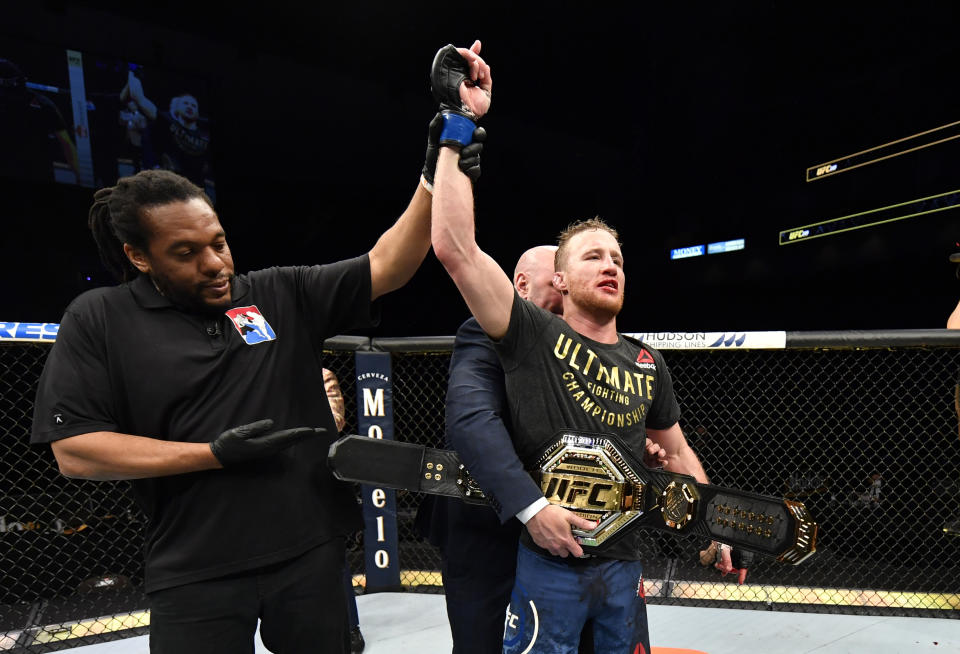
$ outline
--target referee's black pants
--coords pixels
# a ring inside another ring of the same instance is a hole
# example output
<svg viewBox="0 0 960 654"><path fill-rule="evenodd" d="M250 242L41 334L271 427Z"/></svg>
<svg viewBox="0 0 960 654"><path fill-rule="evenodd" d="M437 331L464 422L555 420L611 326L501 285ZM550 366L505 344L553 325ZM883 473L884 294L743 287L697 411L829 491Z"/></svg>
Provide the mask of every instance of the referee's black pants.
<svg viewBox="0 0 960 654"><path fill-rule="evenodd" d="M335 539L318 546L294 559L225 577L174 587L151 593L150 654L253 654L255 633L259 619L261 640L270 651L277 654L326 653L341 654L349 652L346 598L343 591L344 539Z"/></svg>

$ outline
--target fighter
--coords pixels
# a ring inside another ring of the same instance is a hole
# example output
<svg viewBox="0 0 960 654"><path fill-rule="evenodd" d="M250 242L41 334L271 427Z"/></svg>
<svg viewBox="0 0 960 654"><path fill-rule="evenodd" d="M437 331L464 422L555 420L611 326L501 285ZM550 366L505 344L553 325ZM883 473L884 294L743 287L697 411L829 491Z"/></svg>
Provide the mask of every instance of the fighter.
<svg viewBox="0 0 960 654"><path fill-rule="evenodd" d="M451 360L446 407L447 441L459 454L490 500L490 506L474 506L453 498L437 498L431 518L430 540L441 549L444 593L453 640L453 654L491 654L502 651L503 620L514 582L518 543L522 522L534 530L540 519L528 519L526 508L544 496L512 450L503 370L492 344L472 317L459 327ZM561 296L552 283L555 246L537 246L524 252L516 264L513 283L520 297L554 313L561 311ZM652 465L659 465L658 450L652 445L647 454ZM581 643L580 654L594 651L590 642Z"/></svg>
<svg viewBox="0 0 960 654"><path fill-rule="evenodd" d="M521 300L507 277L493 259L479 248L475 238L472 191L468 179L457 171L458 150L468 144L473 122L489 108L492 79L478 44L459 61L451 52L435 61L431 79L448 127L442 134L433 202L432 243L436 256L452 278L481 327L493 341L504 368L516 453L528 465L561 428L615 433L641 455L647 436L666 451L666 469L691 475L701 482L709 482L702 465L684 438L678 423L679 413L669 372L659 351L630 342L617 332L616 318L624 302L625 261L616 231L597 218L570 225L559 237L553 284L562 295L562 318ZM542 498L536 502L543 528L523 535L504 640L504 652L575 652L582 625L592 617L596 651L650 652L642 577L635 532L604 557L585 558L570 528L591 529L592 523ZM729 549L723 548L723 566L731 568ZM526 619L531 606L542 619Z"/></svg>

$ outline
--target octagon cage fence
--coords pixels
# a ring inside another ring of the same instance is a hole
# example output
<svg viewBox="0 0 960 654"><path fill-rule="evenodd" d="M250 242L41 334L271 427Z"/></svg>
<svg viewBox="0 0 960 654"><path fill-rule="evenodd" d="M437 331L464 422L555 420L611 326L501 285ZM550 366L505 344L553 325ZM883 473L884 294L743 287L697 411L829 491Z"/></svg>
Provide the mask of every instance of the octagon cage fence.
<svg viewBox="0 0 960 654"><path fill-rule="evenodd" d="M648 603L789 611L960 618L960 443L956 407L960 366L960 333L943 330L908 331L684 333L636 334L664 351L681 409L681 426L715 484L804 501L820 528L816 554L794 567L763 558L755 561L744 584L698 563L701 540L651 531L642 548ZM0 650L44 652L147 633L150 609L142 590L142 516L124 482L80 481L60 476L49 447L28 444L36 386L58 326L0 322ZM326 342L325 365L338 375L347 405L346 433L358 432L357 352L389 352L395 439L436 447L444 444L444 401L453 337L375 339L338 337ZM439 552L420 537L414 523L422 493L395 490L398 583L408 592L442 593ZM348 543L348 559L357 593L370 592L364 549L369 531ZM251 515L251 530L270 529L269 519Z"/></svg>

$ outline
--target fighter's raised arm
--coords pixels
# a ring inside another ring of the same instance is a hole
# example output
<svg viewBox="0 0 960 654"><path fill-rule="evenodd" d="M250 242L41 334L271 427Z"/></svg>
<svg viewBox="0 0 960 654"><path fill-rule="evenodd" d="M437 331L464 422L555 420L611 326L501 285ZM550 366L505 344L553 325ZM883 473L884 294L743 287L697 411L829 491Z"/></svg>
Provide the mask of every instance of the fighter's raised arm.
<svg viewBox="0 0 960 654"><path fill-rule="evenodd" d="M443 127L439 113L430 124L426 160L423 170L423 183L419 184L407 208L393 226L384 232L369 253L371 276L371 297L375 299L406 284L420 266L430 247L431 190L436 172L438 143ZM476 41L470 49L448 46L442 51L446 57L438 56L437 67L451 60L459 63L463 76L454 87L455 95L449 104L454 105L457 111L465 116L477 117L483 115L489 107L492 83L489 68L479 56L480 42ZM457 160L462 173L472 179L479 177L479 157L482 145L477 139L464 153L463 160ZM466 144L473 140L472 128ZM441 102L442 109L447 103Z"/></svg>
<svg viewBox="0 0 960 654"><path fill-rule="evenodd" d="M486 333L496 340L506 333L509 322L514 291L511 280L495 261L480 249L475 239L473 197L470 179L458 169L460 149L470 143L476 120L483 116L489 108L492 83L489 66L479 57L480 44L477 40L469 51L448 46L437 53L431 73L433 91L441 106L444 123L434 189L431 240L436 255L459 289L470 310Z"/></svg>

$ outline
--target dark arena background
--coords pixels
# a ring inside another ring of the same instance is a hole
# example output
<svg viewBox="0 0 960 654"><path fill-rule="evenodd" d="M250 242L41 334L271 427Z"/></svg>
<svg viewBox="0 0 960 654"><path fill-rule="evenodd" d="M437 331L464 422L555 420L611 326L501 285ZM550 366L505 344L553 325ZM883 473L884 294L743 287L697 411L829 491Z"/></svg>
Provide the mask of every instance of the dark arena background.
<svg viewBox="0 0 960 654"><path fill-rule="evenodd" d="M48 651L146 632L150 620L142 590L142 520L123 483L77 482L60 477L48 448L28 446L35 386L64 307L83 290L110 283L85 224L93 190L163 158L144 144L123 90L133 83L164 113L187 95L197 103L204 165L195 178L214 198L239 270L325 262L364 253L403 210L419 179L427 126L436 109L428 85L428 68L438 47L480 39L495 82L476 200L479 244L510 271L521 251L552 239L570 221L599 215L620 230L628 285L619 328L663 343L683 413L681 425L716 483L805 501L821 528L817 554L797 567L758 561L744 587L694 563L701 542L656 535L645 553L648 603L955 619L960 612L960 442L953 397L960 367L960 334L942 329L960 297L960 279L948 256L960 250L960 46L955 36L960 12L949 3L836 6L772 2L602 8L564 2L452 7L425 3L111 4L48 1L0 8L0 256L5 266L0 297L0 650ZM443 404L452 335L468 314L453 285L431 254L411 283L384 300L379 328L328 343L329 366L339 375L347 400L348 431L359 429L356 351L390 352L394 438L436 446L443 442ZM438 552L416 535L412 522L422 495L396 493L396 589L440 593ZM377 590L370 580L369 531L352 545L350 560L358 592ZM755 345L742 334L781 333L779 346ZM269 528L269 516L251 516L251 531Z"/></svg>

